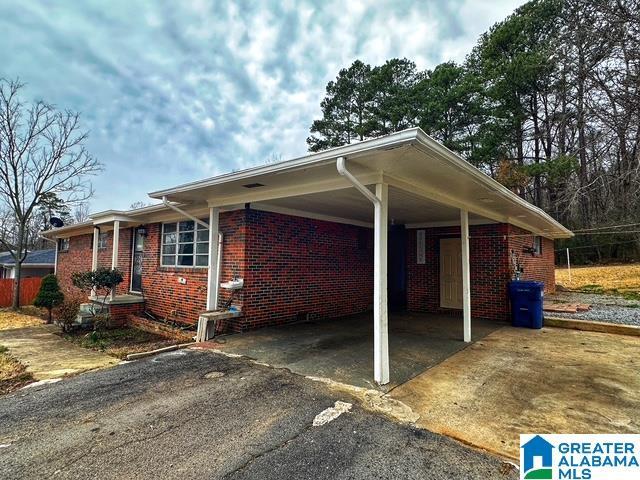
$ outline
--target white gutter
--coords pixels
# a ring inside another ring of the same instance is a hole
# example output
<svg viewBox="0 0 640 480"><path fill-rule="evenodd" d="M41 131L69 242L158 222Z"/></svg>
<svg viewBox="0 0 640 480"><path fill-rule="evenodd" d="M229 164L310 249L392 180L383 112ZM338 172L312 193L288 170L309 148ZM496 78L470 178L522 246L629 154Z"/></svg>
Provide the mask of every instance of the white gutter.
<svg viewBox="0 0 640 480"><path fill-rule="evenodd" d="M209 224L194 216L174 205L169 202L166 196L162 196L162 203L167 207L171 209L192 220L205 228L209 229Z"/></svg>
<svg viewBox="0 0 640 480"><path fill-rule="evenodd" d="M375 205L379 205L380 201L377 197L351 174L346 168L346 161L344 157L338 157L336 163L338 173L348 179L353 186L358 190L366 197Z"/></svg>
<svg viewBox="0 0 640 480"><path fill-rule="evenodd" d="M55 247L54 254L54 275L58 274L57 273L57 269L58 251L58 240L51 239L44 236L40 234L39 233L38 238L54 243Z"/></svg>

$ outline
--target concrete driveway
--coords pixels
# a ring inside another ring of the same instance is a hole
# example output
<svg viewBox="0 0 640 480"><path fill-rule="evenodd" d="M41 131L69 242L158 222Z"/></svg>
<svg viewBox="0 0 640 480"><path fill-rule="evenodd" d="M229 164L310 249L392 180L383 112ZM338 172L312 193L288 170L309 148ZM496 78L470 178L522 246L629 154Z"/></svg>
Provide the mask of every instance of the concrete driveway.
<svg viewBox="0 0 640 480"><path fill-rule="evenodd" d="M516 479L517 473L495 457L469 448L440 435L393 422L388 418L364 410L346 394L331 392L325 385L282 370L255 365L244 359L231 358L205 351L182 350L74 377L55 384L32 387L0 398L0 478L41 478L162 479L242 478L268 480L286 478L339 479L401 478L406 479ZM337 401L354 402L351 410L322 425L314 426L315 417Z"/></svg>
<svg viewBox="0 0 640 480"><path fill-rule="evenodd" d="M390 313L389 327L390 384L380 387L373 380L373 315L365 313L346 317L261 329L244 333L219 337L212 343L212 347L226 352L246 356L270 365L288 369L300 375L329 378L335 381L366 388L387 391L434 366L468 346L462 341L463 335L462 319L455 316L417 313ZM502 327L503 323L474 319L472 323L472 337L475 341Z"/></svg>
<svg viewBox="0 0 640 480"><path fill-rule="evenodd" d="M515 459L519 459L519 433L640 433L640 337L549 328L534 330L505 327L498 330L392 391L391 396L407 404L422 417L417 424L432 431L444 434L484 449Z"/></svg>

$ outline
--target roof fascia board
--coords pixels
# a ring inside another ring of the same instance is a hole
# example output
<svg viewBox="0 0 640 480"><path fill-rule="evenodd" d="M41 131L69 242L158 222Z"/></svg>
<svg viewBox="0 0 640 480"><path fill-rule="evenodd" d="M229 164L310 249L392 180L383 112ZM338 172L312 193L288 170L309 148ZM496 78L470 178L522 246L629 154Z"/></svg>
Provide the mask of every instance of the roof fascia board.
<svg viewBox="0 0 640 480"><path fill-rule="evenodd" d="M334 162L340 156L355 158L374 150L395 148L415 141L420 128L414 128L383 137L335 148L330 149L317 153L270 165L254 167L237 172L225 174L211 178L181 185L172 188L148 193L151 198L159 199L163 197L229 182L248 179L260 175L271 174L302 167L318 166Z"/></svg>
<svg viewBox="0 0 640 480"><path fill-rule="evenodd" d="M461 157L439 143L420 130L417 135L417 142L415 147L427 154L434 152L454 166L471 176L477 181L496 193L504 199L521 207L525 208L554 226L560 237L564 236L569 237L573 236L573 233L542 210L523 199L498 182L479 170Z"/></svg>

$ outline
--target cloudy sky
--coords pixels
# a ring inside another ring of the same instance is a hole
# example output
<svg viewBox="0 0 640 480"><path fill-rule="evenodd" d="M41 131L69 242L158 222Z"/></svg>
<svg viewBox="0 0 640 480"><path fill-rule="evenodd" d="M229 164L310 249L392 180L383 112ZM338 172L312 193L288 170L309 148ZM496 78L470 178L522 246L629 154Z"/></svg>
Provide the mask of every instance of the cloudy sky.
<svg viewBox="0 0 640 480"><path fill-rule="evenodd" d="M0 77L19 78L28 85L24 95L29 99L40 99L81 112L83 126L90 131L88 150L104 164L105 171L93 181L96 193L90 209L127 208L133 201L149 201L146 192L262 163L271 158L287 158L305 154L309 125L320 113L319 106L327 82L357 58L374 65L393 57L406 57L415 61L420 68L430 68L445 60L462 61L481 33L513 11L523 0L472 0L382 1L282 1L268 2L103 0L97 1L0 0Z"/></svg>

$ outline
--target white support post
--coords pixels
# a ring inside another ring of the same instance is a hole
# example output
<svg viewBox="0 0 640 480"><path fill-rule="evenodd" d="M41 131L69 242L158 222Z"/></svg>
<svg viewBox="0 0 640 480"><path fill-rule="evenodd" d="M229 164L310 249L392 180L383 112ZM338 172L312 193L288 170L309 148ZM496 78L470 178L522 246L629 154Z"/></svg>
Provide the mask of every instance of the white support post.
<svg viewBox="0 0 640 480"><path fill-rule="evenodd" d="M98 266L98 255L99 233L100 231L98 227L94 227L93 232L92 247L92 268L91 266L92 272L96 270ZM96 297L96 293L95 289L92 289L91 295L92 299Z"/></svg>
<svg viewBox="0 0 640 480"><path fill-rule="evenodd" d="M376 184L376 196L379 201L374 207L374 380L381 385L389 383L388 321L387 286L387 248L388 226L388 184Z"/></svg>
<svg viewBox="0 0 640 480"><path fill-rule="evenodd" d="M219 207L210 207L209 216L209 249L208 270L207 293L207 298L206 307L207 311L216 310L218 306L218 286L219 279L217 274L219 258Z"/></svg>
<svg viewBox="0 0 640 480"><path fill-rule="evenodd" d="M115 219L113 227L113 238L112 261L112 269L116 269L118 266L119 241L120 221ZM115 296L116 289L114 288L111 292L111 299L114 300Z"/></svg>
<svg viewBox="0 0 640 480"><path fill-rule="evenodd" d="M471 300L470 277L469 241L469 227L468 210L460 210L462 262L462 276L463 298L463 320L464 342L471 342Z"/></svg>

